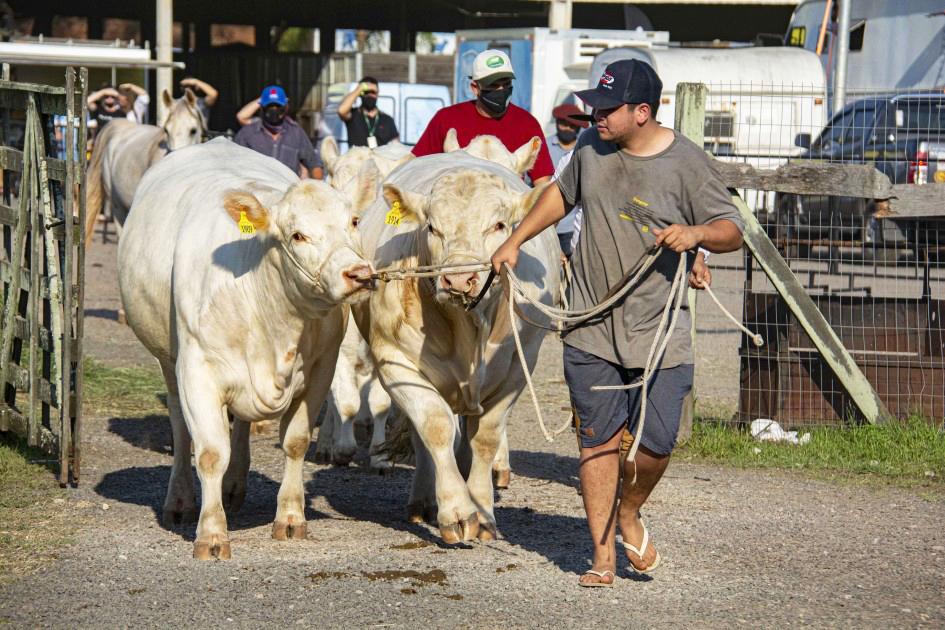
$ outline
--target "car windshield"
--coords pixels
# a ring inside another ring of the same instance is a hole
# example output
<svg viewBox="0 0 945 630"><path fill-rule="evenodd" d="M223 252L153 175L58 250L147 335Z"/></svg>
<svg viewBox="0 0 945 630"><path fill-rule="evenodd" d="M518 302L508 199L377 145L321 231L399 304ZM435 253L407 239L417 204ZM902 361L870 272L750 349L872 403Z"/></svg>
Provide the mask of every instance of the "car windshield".
<svg viewBox="0 0 945 630"><path fill-rule="evenodd" d="M811 152L832 152L839 148L856 144L862 144L871 134L874 127L875 109L873 103L855 103L832 120L811 147Z"/></svg>
<svg viewBox="0 0 945 630"><path fill-rule="evenodd" d="M927 100L907 100L896 103L896 126L902 130L911 131L925 131L939 133L945 132L945 99L931 99Z"/></svg>

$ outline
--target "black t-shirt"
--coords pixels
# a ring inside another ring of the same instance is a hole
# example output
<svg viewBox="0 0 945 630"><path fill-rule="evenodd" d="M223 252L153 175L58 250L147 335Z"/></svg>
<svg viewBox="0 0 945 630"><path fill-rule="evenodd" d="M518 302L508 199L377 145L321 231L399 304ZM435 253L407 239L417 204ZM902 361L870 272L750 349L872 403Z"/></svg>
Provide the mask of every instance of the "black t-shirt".
<svg viewBox="0 0 945 630"><path fill-rule="evenodd" d="M377 146L385 145L399 135L394 118L378 110L377 116L373 118L366 116L360 108L353 108L351 112L351 118L346 123L349 146L368 146L368 136L373 135L377 140Z"/></svg>

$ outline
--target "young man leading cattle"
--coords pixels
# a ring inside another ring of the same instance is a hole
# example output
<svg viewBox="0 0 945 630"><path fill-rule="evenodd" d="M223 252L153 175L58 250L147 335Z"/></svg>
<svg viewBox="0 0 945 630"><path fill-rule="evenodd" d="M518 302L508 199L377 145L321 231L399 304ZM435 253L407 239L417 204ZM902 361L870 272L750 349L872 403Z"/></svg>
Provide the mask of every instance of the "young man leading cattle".
<svg viewBox="0 0 945 630"><path fill-rule="evenodd" d="M655 121L663 84L650 66L637 60L621 60L607 66L597 87L576 94L594 110L590 118L597 126L581 135L571 161L491 259L496 271L505 263L515 267L522 244L562 218L576 203L584 205L583 230L574 255L570 302L573 309L586 309L601 303L607 294L655 245L664 248L651 269L625 299L604 315L565 334L564 368L574 412L579 421L580 475L584 504L594 547L592 568L580 578L580 586L611 586L616 579L616 527L633 570L651 572L661 563L638 512L665 471L678 431L683 399L692 388L693 366L688 308L681 311L661 361L650 380L643 435L636 435L640 412L640 389L591 391L597 385L627 385L640 379L671 285L679 255L688 256L700 246L714 252L730 252L741 247L743 224L728 192L703 149ZM641 441L635 460L623 462L622 486L620 444L625 428Z"/></svg>

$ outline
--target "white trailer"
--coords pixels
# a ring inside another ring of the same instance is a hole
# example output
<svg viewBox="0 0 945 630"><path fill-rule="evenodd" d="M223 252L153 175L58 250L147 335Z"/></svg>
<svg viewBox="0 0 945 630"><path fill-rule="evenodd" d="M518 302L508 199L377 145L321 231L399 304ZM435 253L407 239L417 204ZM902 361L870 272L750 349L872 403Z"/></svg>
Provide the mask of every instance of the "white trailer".
<svg viewBox="0 0 945 630"><path fill-rule="evenodd" d="M847 59L846 89L849 101L880 92L902 92L945 87L945 0L851 0L850 43ZM832 0L829 12L826 0L801 0L792 17L785 40L786 45L801 47L809 51L817 51L826 12L827 17L820 58L829 80L837 54L832 15L837 0Z"/></svg>
<svg viewBox="0 0 945 630"><path fill-rule="evenodd" d="M688 82L706 84L708 88L705 127L705 148L721 159L748 163L758 168L775 168L804 151L794 143L798 134L804 133L816 136L825 124L829 113L826 106L826 84L823 70L815 54L802 49L786 47L742 47L738 48L688 48L650 49L621 48L604 51L594 59L587 86L595 87L606 65L620 59L638 59L652 65L664 84L657 118L666 128L674 125L677 84ZM757 209L770 207L774 194L761 195L754 193L745 201Z"/></svg>
<svg viewBox="0 0 945 630"><path fill-rule="evenodd" d="M549 134L555 129L550 110L565 101L573 90L584 89L593 58L604 50L617 47L659 48L668 45L669 33L665 31L536 28L522 28L463 30L457 31L457 47L454 78L454 102L460 102L474 98L469 86L472 64L477 54L487 49L501 49L509 55L516 73L513 89L512 102L532 113Z"/></svg>

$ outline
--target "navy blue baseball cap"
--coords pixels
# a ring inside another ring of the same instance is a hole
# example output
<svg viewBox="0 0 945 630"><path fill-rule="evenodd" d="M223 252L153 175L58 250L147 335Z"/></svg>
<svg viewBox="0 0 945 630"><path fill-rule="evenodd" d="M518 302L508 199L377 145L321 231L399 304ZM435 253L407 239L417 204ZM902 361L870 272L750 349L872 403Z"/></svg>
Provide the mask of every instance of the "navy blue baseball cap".
<svg viewBox="0 0 945 630"><path fill-rule="evenodd" d="M603 72L596 88L575 92L576 96L594 109L611 109L626 103L658 103L661 97L662 83L651 65L636 59L624 59L609 64ZM593 115L575 115L574 118L593 120Z"/></svg>
<svg viewBox="0 0 945 630"><path fill-rule="evenodd" d="M276 104L276 105L285 106L288 101L287 97L283 88L277 85L270 85L263 89L262 93L259 100L261 106L265 108L269 105Z"/></svg>

